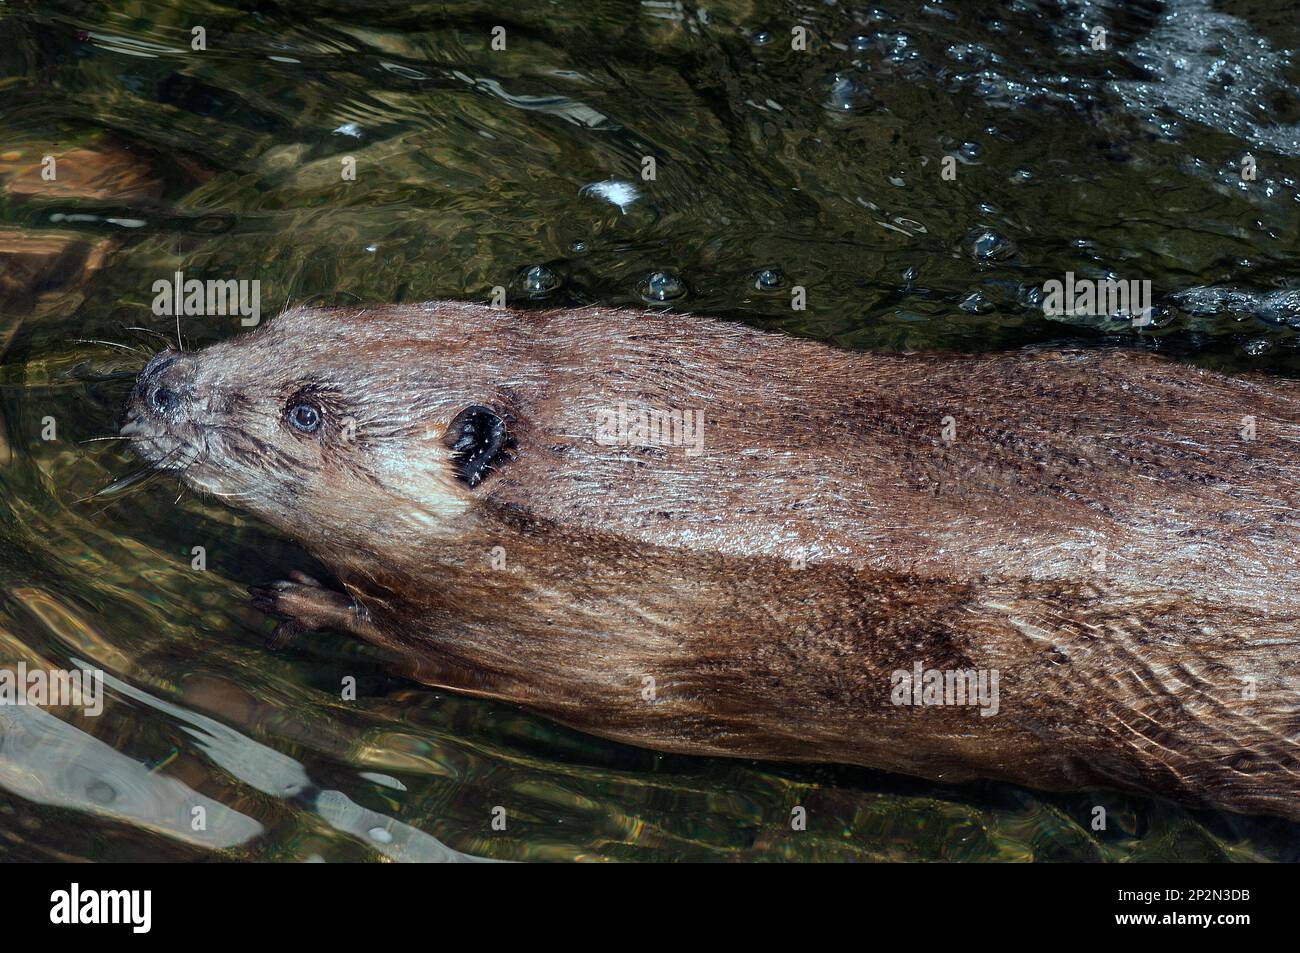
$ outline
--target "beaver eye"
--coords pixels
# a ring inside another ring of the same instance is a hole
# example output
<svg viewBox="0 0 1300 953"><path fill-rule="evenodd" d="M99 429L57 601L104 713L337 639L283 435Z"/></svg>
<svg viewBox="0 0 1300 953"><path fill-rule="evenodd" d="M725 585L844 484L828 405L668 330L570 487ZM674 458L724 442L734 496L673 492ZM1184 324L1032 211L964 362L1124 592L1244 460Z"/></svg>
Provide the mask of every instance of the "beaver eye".
<svg viewBox="0 0 1300 953"><path fill-rule="evenodd" d="M289 424L296 430L302 433L314 433L321 427L322 415L320 409L312 404L304 403L294 404L288 411L287 416Z"/></svg>

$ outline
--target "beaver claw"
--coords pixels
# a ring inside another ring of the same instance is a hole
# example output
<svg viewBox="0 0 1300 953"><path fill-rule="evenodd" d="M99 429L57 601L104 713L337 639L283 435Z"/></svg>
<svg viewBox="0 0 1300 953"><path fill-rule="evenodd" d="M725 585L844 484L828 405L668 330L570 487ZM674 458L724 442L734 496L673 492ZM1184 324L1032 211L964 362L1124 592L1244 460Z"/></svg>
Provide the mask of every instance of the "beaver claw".
<svg viewBox="0 0 1300 953"><path fill-rule="evenodd" d="M356 634L365 623L365 612L348 595L323 588L320 582L305 574L293 570L289 580L281 580L248 588L254 607L266 614L281 620L268 642L269 648L281 648L306 631L329 629Z"/></svg>

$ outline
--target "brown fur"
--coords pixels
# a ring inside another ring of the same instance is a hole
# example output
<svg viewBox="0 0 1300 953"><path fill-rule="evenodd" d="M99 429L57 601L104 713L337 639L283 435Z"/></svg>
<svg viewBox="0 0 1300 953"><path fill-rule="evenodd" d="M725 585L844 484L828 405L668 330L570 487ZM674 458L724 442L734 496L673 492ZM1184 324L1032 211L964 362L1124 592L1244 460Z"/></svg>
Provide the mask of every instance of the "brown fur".
<svg viewBox="0 0 1300 953"><path fill-rule="evenodd" d="M850 763L946 780L994 778L1052 790L1097 784L1139 789L1233 810L1300 816L1300 566L1300 387L1289 381L1228 378L1138 353L1036 351L975 357L858 354L700 318L596 309L523 314L437 302L364 311L300 310L143 377L128 409L128 428L145 456L184 468L187 480L246 507L301 541L335 571L354 603L302 580L260 592L261 604L287 617L343 628L394 650L417 680L524 705L589 732L666 751ZM998 669L1000 712L987 718L975 707L916 707L891 704L891 672L924 669ZM703 453L674 446L603 446L595 440L597 414L620 403L703 412ZM442 438L451 418L472 403L492 407L506 419L516 446L480 487L460 484ZM327 424L317 436L289 432L283 407L306 386L320 396ZM181 410L160 422L143 410L141 394L159 378L184 395ZM1255 417L1256 438L1241 437L1247 414ZM494 547L504 548L505 568L491 568ZM955 440L942 438L944 417L953 417Z"/></svg>

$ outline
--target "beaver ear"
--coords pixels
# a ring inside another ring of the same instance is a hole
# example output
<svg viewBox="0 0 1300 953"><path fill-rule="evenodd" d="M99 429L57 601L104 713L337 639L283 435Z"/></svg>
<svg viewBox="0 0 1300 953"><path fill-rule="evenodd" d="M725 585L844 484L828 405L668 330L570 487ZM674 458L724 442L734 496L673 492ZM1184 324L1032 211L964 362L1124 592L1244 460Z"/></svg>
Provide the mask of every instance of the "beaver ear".
<svg viewBox="0 0 1300 953"><path fill-rule="evenodd" d="M476 487L513 444L504 419L490 408L482 405L470 405L459 412L453 419L443 437L444 444L451 452L457 477L472 488Z"/></svg>

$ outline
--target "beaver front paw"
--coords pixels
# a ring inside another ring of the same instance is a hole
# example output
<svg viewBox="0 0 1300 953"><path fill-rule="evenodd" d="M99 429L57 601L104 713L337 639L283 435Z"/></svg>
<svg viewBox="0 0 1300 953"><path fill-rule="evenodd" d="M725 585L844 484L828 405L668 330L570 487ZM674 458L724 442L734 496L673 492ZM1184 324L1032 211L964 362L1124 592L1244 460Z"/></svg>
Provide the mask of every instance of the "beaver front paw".
<svg viewBox="0 0 1300 953"><path fill-rule="evenodd" d="M319 581L297 570L291 571L289 580L280 580L261 586L249 586L253 607L281 621L268 641L268 648L282 648L303 632L322 629L331 629L354 634L364 621L364 612L348 595L323 588Z"/></svg>

